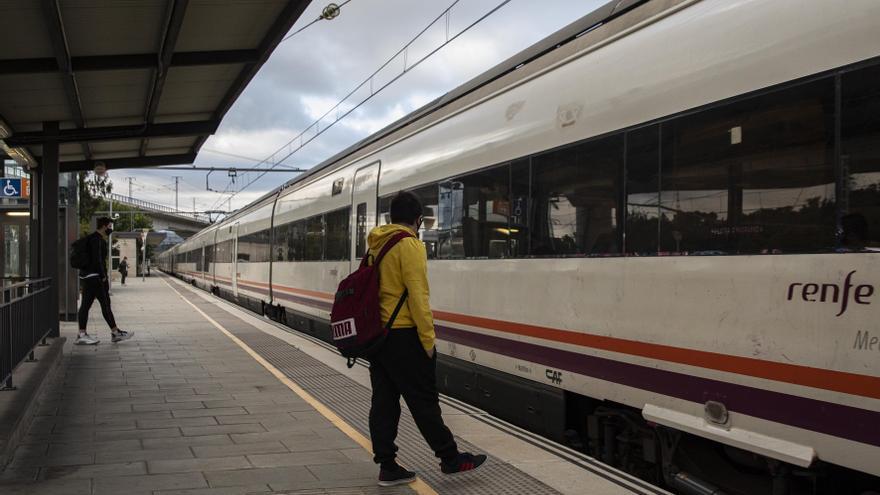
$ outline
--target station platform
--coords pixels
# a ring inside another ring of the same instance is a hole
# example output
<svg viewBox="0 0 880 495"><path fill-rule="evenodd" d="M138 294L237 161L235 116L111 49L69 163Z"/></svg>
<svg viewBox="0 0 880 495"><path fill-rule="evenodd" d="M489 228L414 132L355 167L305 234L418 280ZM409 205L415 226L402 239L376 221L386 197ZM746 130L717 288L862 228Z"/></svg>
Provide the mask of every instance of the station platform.
<svg viewBox="0 0 880 495"><path fill-rule="evenodd" d="M443 396L444 415L462 450L485 452L490 456L484 468L450 477L440 473L438 464L404 408L398 440L400 464L419 472L419 481L408 486L387 488L376 487L377 467L371 460L367 421L370 395L368 371L364 365L347 370L344 360L324 343L281 326L165 275L114 286L113 307L120 326L135 333L132 340L113 345L96 303L91 315L89 332L103 341L98 346L74 346L75 325L63 324L62 335L68 338L59 372L43 393L30 428L0 478L0 494L78 495L363 494L661 494L665 491L608 467L588 457L496 419L479 410Z"/></svg>

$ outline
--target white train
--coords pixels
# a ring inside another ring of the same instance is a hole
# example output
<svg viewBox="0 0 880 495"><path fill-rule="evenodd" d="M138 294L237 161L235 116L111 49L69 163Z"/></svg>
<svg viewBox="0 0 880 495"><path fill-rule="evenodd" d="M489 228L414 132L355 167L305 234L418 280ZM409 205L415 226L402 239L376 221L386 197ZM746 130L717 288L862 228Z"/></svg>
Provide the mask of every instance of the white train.
<svg viewBox="0 0 880 495"><path fill-rule="evenodd" d="M880 490L880 292L880 254L871 250L880 233L880 3L876 0L656 0L614 2L355 146L160 256L161 268L300 330L327 339L328 312L336 286L358 263L370 228L386 221L388 198L400 189L416 191L428 209L421 237L426 243L440 354L442 390L525 427L583 449L608 462L687 493L711 493L683 482L684 474L722 486L728 493L866 493Z"/></svg>

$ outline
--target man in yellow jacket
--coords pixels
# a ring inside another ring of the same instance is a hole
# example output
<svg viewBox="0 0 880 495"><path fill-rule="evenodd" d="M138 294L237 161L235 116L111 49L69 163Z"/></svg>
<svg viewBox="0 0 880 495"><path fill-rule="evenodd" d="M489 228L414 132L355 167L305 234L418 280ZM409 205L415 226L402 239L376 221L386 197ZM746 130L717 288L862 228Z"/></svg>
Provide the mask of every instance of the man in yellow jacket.
<svg viewBox="0 0 880 495"><path fill-rule="evenodd" d="M404 398L421 433L440 460L442 473L452 474L474 469L486 461L486 456L459 452L451 432L443 423L436 384L436 361L435 336L432 313L430 308L425 245L415 237L422 222L422 207L417 197L410 192L401 192L392 199L390 207L391 224L377 227L368 236L369 256L375 258L389 239L402 231L412 235L401 240L386 253L379 266L379 288L380 311L383 324L387 324L402 298L405 302L394 319L388 337L380 350L370 358L370 370L372 397L369 422L375 462L380 464L379 485L389 486L407 483L415 480L415 473L406 470L395 463L397 448L395 443L401 411L400 396Z"/></svg>

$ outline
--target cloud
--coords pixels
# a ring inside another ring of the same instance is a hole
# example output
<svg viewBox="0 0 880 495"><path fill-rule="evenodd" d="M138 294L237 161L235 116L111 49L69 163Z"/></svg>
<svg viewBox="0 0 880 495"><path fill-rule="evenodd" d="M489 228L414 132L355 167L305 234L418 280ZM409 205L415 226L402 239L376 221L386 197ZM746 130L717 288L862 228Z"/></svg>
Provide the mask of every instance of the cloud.
<svg viewBox="0 0 880 495"><path fill-rule="evenodd" d="M209 152L213 150L260 159L270 156L309 126L375 70L449 5L445 3L410 0L355 0L343 7L341 16L331 21L320 21L280 45L227 114L217 134L209 138L197 160L198 165L248 167L256 162ZM431 101L601 5L602 1L547 0L539 2L512 2L412 70L290 157L284 164L309 168ZM184 176L180 184L180 203L192 208L193 197L201 210L220 204L228 196L205 190L205 173L140 170L113 174L117 191L128 189L122 177L135 176L135 196L166 204L173 201L172 175ZM498 0L473 0L457 3L449 17L449 34L454 34L497 5ZM270 173L231 200L231 208L240 208L296 175L287 173ZM425 38L406 51L407 67L447 38L445 18L425 33ZM210 174L210 188L235 191L257 175L241 171L233 185L223 171ZM402 54L372 80L376 89L398 75L404 64ZM293 28L297 29L318 16L324 4L313 2ZM349 110L371 93L369 84L342 105L342 112ZM282 151L282 156L300 145L298 141ZM320 124L324 130L335 115Z"/></svg>

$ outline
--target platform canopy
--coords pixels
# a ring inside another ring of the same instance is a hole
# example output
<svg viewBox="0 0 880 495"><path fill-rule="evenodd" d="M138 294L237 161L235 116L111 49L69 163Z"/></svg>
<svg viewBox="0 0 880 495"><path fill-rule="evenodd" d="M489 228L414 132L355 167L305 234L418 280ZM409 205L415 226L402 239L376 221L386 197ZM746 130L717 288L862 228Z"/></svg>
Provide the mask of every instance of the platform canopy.
<svg viewBox="0 0 880 495"><path fill-rule="evenodd" d="M208 136L215 132L222 118L310 2L305 0L5 0L0 3L0 119L0 150L35 168L41 163L42 145L49 138L59 143L60 172L92 169L99 160L110 168L132 168L192 163ZM55 136L52 124L44 129L43 122L58 122L60 129Z"/></svg>

